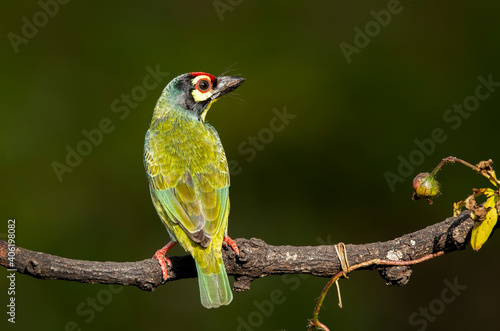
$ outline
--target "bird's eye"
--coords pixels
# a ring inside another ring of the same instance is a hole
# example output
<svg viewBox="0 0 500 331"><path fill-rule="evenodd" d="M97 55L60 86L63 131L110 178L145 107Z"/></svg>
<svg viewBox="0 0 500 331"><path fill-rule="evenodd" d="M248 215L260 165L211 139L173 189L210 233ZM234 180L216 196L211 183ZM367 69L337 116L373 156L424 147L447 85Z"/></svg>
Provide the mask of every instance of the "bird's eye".
<svg viewBox="0 0 500 331"><path fill-rule="evenodd" d="M195 86L197 90L203 93L205 93L211 90L212 86L211 82L207 79L200 79L196 84Z"/></svg>

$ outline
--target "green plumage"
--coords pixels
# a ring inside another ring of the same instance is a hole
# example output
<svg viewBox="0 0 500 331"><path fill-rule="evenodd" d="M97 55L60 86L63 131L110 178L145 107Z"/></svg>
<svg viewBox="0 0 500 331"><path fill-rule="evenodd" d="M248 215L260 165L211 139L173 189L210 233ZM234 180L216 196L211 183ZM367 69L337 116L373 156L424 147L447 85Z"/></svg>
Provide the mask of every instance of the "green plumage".
<svg viewBox="0 0 500 331"><path fill-rule="evenodd" d="M173 240L177 242L192 255L196 263L198 273L201 301L204 307L211 308L229 304L233 298L224 265L221 252L222 240L227 234L229 207L229 172L225 154L217 132L211 125L204 123L204 115L215 99L202 100L205 104L200 106L200 101L192 100L194 88L189 88L189 84L193 79L192 74L185 74L176 78L166 87L157 103L151 124L145 138L144 159L145 166L150 185L150 192L155 208Z"/></svg>

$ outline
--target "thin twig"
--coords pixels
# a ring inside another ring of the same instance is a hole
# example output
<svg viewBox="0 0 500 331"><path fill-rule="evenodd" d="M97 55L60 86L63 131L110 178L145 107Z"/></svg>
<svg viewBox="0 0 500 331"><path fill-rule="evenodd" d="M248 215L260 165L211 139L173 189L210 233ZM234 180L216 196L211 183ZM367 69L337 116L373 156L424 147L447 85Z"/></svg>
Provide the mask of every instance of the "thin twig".
<svg viewBox="0 0 500 331"><path fill-rule="evenodd" d="M420 258L412 260L406 261L398 261L375 259L360 263L353 266L348 269L347 274L359 268L362 268L374 265L399 266L407 266L417 264L445 254L444 250L438 252L429 254ZM319 320L319 312L325 298L331 286L342 276L343 272L339 272L331 279L329 281L321 293L313 313L313 318L311 322L308 330L312 330L316 327L324 330L328 330Z"/></svg>

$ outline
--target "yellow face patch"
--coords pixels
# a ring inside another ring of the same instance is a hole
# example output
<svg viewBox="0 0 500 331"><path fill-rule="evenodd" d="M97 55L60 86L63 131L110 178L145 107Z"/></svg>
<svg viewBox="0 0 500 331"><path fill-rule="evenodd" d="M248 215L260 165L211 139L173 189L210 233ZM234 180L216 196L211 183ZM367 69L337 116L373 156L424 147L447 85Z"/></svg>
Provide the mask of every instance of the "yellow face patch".
<svg viewBox="0 0 500 331"><path fill-rule="evenodd" d="M192 83L195 88L192 92L192 95L195 102L200 102L204 101L208 99L212 96L213 92L213 89L212 82L209 76L205 75L200 75L192 79Z"/></svg>

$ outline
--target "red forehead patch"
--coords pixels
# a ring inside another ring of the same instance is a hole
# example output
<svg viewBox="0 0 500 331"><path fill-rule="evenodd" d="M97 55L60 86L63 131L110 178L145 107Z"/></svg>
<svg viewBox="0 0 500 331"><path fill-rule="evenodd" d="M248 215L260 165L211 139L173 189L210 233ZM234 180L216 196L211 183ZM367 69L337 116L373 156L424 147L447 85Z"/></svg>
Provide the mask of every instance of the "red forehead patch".
<svg viewBox="0 0 500 331"><path fill-rule="evenodd" d="M190 75L193 75L191 76L196 77L202 75L208 76L211 80L213 82L217 81L216 80L216 77L210 74L203 72L191 72Z"/></svg>

